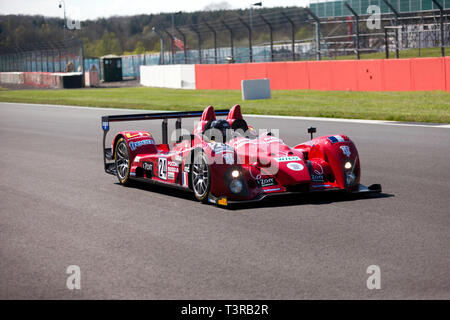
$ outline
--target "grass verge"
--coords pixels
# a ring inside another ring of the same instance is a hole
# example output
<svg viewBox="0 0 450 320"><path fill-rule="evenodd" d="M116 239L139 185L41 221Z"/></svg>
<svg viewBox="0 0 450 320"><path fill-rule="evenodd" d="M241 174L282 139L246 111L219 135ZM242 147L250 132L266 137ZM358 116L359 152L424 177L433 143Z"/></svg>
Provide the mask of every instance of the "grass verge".
<svg viewBox="0 0 450 320"><path fill-rule="evenodd" d="M7 102L39 103L48 104L88 106L97 107L124 108L164 110L202 110L208 105L212 105L216 108L229 108L235 104L241 104L244 113L276 115L326 117L426 122L450 123L450 92L437 91L425 92L362 92L340 91L282 90L272 91L272 100L262 100L242 101L240 90L185 90L136 87L134 88L78 89L60 90L0 90L0 101Z"/></svg>

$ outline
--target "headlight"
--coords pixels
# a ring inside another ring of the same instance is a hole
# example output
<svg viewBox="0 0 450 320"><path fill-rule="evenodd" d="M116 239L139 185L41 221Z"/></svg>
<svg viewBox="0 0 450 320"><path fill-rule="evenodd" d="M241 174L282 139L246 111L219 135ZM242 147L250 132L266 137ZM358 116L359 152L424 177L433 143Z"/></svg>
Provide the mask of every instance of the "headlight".
<svg viewBox="0 0 450 320"><path fill-rule="evenodd" d="M229 187L231 192L237 194L241 192L243 188L243 185L241 181L236 179L233 179L230 184Z"/></svg>
<svg viewBox="0 0 450 320"><path fill-rule="evenodd" d="M352 166L351 162L346 162L344 166L344 168L348 170L352 168Z"/></svg>
<svg viewBox="0 0 450 320"><path fill-rule="evenodd" d="M233 170L231 173L232 177L234 178L238 178L240 176L240 172L237 170Z"/></svg>
<svg viewBox="0 0 450 320"><path fill-rule="evenodd" d="M355 183L356 179L356 175L352 173L346 173L346 183L348 187L350 187Z"/></svg>

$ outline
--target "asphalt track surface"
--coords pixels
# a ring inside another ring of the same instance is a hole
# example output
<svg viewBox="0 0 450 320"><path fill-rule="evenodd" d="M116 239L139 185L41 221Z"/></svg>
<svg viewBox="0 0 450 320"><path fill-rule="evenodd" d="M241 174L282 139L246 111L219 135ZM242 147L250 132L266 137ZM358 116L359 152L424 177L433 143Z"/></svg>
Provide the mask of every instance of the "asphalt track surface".
<svg viewBox="0 0 450 320"><path fill-rule="evenodd" d="M320 135L341 133L350 135L358 147L362 163L362 183L382 183L384 194L372 197L341 198L334 195L284 198L229 210L197 203L191 194L144 184L131 188L120 186L115 177L104 173L102 163L100 115L130 112L130 111L40 106L0 103L0 139L1 160L0 199L0 299L278 299L413 299L450 298L450 147L450 129L427 127L261 118L253 117L247 120L257 128L280 128L282 137L289 145L307 140L306 127L316 125ZM81 270L81 290L68 290L66 268L70 265L79 265ZM366 285L368 265L378 265L381 270L381 290L369 290ZM161 123L112 124L112 129L148 128L159 140ZM194 120L185 120L184 127L191 128Z"/></svg>

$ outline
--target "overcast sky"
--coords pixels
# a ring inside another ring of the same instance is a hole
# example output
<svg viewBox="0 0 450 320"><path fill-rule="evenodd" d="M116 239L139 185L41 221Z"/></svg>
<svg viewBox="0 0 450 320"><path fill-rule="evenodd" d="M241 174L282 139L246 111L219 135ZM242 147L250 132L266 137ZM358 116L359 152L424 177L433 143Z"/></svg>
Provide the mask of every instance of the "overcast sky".
<svg viewBox="0 0 450 320"><path fill-rule="evenodd" d="M167 12L204 10L206 8L229 8L233 9L242 8L247 8L251 4L260 1L256 0L251 1L243 0L162 0L155 1L149 0L65 0L67 15L75 17L82 20L93 19L100 17L108 17L114 15L128 15ZM37 14L47 16L63 16L63 10L58 8L59 0L0 0L0 14ZM303 6L312 1L309 0L267 0L262 2L264 7L285 6Z"/></svg>

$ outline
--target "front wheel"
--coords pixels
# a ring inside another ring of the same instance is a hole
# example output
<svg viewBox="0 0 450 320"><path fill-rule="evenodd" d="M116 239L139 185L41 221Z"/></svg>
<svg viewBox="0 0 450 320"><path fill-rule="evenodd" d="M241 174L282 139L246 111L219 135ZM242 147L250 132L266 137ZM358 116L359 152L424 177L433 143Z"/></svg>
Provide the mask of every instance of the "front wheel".
<svg viewBox="0 0 450 320"><path fill-rule="evenodd" d="M128 146L127 142L124 138L120 138L116 144L114 157L116 166L116 174L120 183L123 185L128 185L130 182L130 158Z"/></svg>
<svg viewBox="0 0 450 320"><path fill-rule="evenodd" d="M194 161L192 167L191 180L192 178L192 185L196 199L204 203L207 202L211 184L210 167L206 155L201 151L196 153L194 156Z"/></svg>

